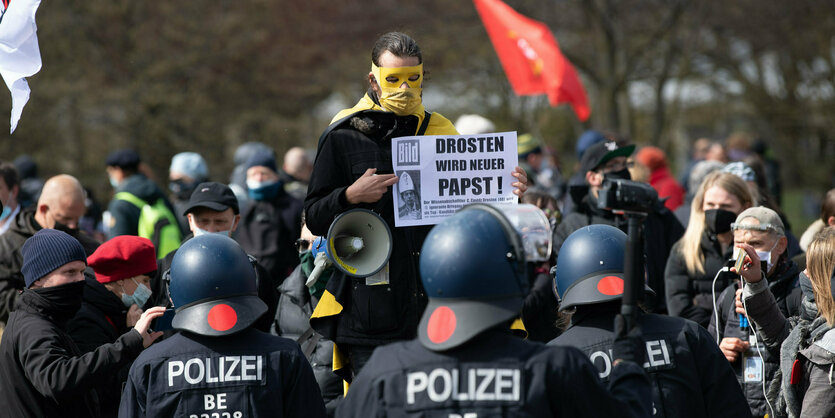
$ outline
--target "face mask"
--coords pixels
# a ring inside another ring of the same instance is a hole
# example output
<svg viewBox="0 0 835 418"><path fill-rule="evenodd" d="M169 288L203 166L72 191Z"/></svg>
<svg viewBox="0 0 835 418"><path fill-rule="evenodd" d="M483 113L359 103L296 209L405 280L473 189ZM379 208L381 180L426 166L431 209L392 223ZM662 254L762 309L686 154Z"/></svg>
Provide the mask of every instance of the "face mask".
<svg viewBox="0 0 835 418"><path fill-rule="evenodd" d="M631 174L627 168L624 168L623 170L606 173L604 175L604 180L631 180Z"/></svg>
<svg viewBox="0 0 835 418"><path fill-rule="evenodd" d="M169 189L179 201L186 201L190 199L192 193L196 187L198 183L194 182L189 183L179 179L169 182Z"/></svg>
<svg viewBox="0 0 835 418"><path fill-rule="evenodd" d="M231 230L211 232L201 229L195 226L193 226L194 234L195 237L205 235L216 235L228 237L231 237Z"/></svg>
<svg viewBox="0 0 835 418"><path fill-rule="evenodd" d="M120 183L113 178L114 177L109 177L109 181L112 187L114 188L118 188L119 184Z"/></svg>
<svg viewBox="0 0 835 418"><path fill-rule="evenodd" d="M404 116L418 113L422 104L421 91L422 93L423 68L422 64L415 66L390 68L384 67L378 67L372 63L372 72L381 90L379 101L382 107L394 113L399 116ZM405 81L407 88L400 87Z"/></svg>
<svg viewBox="0 0 835 418"><path fill-rule="evenodd" d="M137 287L132 295L122 294L121 297L122 302L128 309L131 305L135 304L140 307L143 307L152 294L151 290L143 284L138 283L135 279L131 278L137 286ZM120 284L122 287L124 293L124 288L125 287Z"/></svg>
<svg viewBox="0 0 835 418"><path fill-rule="evenodd" d="M705 211L705 222L708 229L712 234L720 234L728 232L731 230L731 225L735 220L737 215L735 213L721 209L711 209Z"/></svg>
<svg viewBox="0 0 835 418"><path fill-rule="evenodd" d="M249 197L254 200L267 200L273 198L278 192L281 186L280 181L257 182L248 180L247 183Z"/></svg>
<svg viewBox="0 0 835 418"><path fill-rule="evenodd" d="M71 317L75 315L82 305L85 282L81 281L56 286L33 289L29 289L49 304L50 309L54 312L62 316Z"/></svg>
<svg viewBox="0 0 835 418"><path fill-rule="evenodd" d="M12 211L9 207L4 205L2 212L1 214L0 212L0 221L3 221L7 219L12 212Z"/></svg>
<svg viewBox="0 0 835 418"><path fill-rule="evenodd" d="M77 237L79 230L78 228L72 228L67 225L62 223L58 221L55 221L52 229L59 230L65 232L70 235L74 237Z"/></svg>
<svg viewBox="0 0 835 418"><path fill-rule="evenodd" d="M771 254L775 247L776 249L777 242L775 242L771 249L767 251L756 251L759 258L761 262L766 262L766 271L765 269L766 276L772 270L773 264L771 258Z"/></svg>

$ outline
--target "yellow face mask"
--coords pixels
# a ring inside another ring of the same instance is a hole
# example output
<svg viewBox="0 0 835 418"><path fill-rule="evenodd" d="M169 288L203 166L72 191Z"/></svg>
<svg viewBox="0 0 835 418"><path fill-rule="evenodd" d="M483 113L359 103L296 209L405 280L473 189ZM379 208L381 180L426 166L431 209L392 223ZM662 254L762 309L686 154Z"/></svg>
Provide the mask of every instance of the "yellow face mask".
<svg viewBox="0 0 835 418"><path fill-rule="evenodd" d="M378 67L372 63L372 72L383 93L378 98L382 107L400 116L410 115L416 112L422 103L421 94L422 90L423 70L423 64L415 66L390 68L386 67ZM399 87L405 82L408 87L404 88Z"/></svg>

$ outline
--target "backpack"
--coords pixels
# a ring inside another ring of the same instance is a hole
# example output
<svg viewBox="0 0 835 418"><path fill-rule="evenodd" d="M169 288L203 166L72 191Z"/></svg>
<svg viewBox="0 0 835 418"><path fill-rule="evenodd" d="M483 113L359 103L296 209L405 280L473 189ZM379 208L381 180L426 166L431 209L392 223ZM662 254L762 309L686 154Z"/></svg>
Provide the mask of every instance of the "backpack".
<svg viewBox="0 0 835 418"><path fill-rule="evenodd" d="M157 253L157 259L162 259L170 252L179 248L183 237L177 220L174 214L165 203L163 199L159 198L152 204L128 192L117 192L114 198L132 203L140 209L140 214L138 224L138 235L152 241Z"/></svg>

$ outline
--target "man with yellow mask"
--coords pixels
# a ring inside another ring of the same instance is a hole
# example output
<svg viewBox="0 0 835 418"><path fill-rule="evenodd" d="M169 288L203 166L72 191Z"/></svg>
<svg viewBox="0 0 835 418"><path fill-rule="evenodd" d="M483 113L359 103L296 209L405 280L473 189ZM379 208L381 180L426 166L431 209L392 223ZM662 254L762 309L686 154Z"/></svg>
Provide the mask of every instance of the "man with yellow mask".
<svg viewBox="0 0 835 418"><path fill-rule="evenodd" d="M352 108L339 112L319 139L319 147L304 206L307 226L314 235L325 236L336 215L354 208L364 208L372 210L384 218L392 231L392 249L389 265L372 278L351 278L340 272L334 273L311 319L311 324L316 331L336 343L335 368L343 367L338 373L348 381L361 369L375 347L395 341L411 339L416 336L417 326L427 301L418 273L419 250L432 226L394 227L394 210L391 187L400 180L393 172L391 157L391 139L396 137L422 135L458 135L453 124L442 115L426 111L422 102L422 91L424 74L421 50L410 36L398 32L389 32L378 38L372 50L371 70L368 74L369 88L365 96ZM521 196L526 188L527 178L521 168L517 167L510 174L516 178L514 193Z"/></svg>

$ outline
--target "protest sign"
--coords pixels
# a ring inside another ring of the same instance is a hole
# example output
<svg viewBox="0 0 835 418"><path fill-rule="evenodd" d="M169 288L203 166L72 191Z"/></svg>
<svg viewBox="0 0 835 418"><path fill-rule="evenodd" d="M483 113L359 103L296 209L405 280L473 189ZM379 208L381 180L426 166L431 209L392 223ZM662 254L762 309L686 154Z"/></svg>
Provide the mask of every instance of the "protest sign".
<svg viewBox="0 0 835 418"><path fill-rule="evenodd" d="M516 179L510 175L518 163L516 131L484 134L451 136L447 135L401 137L392 139L392 159L394 171L400 180L393 187L395 226L433 225L452 215L460 208L470 203L513 204L517 201L512 184Z"/></svg>

